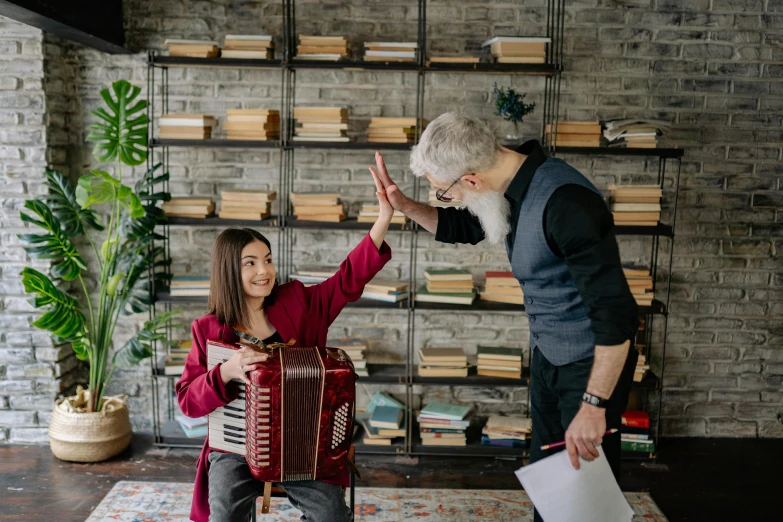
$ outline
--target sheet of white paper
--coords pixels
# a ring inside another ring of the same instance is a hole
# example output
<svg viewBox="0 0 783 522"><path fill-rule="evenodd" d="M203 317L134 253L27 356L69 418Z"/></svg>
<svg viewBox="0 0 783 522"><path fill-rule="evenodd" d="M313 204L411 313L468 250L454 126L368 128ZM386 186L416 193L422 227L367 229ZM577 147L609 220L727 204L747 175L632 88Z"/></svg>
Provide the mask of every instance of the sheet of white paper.
<svg viewBox="0 0 783 522"><path fill-rule="evenodd" d="M545 522L629 522L633 516L633 511L624 497L613 475L602 449L599 447L600 457L591 462L580 459L580 470L575 470L571 464L566 451L562 451L515 471L518 478Z"/></svg>

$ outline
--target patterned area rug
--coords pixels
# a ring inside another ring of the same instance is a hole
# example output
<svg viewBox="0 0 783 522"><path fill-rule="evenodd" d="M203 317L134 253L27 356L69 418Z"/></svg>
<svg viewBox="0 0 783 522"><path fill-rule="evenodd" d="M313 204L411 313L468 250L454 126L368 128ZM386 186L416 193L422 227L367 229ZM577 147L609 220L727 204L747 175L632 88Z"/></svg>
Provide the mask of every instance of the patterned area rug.
<svg viewBox="0 0 783 522"><path fill-rule="evenodd" d="M470 521L485 520L533 522L533 505L523 490L460 490L438 489L356 488L355 522L400 522L415 519L425 519L429 521ZM184 522L188 520L193 484L188 483L140 482L122 481L117 483L92 513L86 522ZM632 522L668 522L648 493L624 493L635 514ZM301 514L285 499L273 498L269 515L258 514L258 521L298 522Z"/></svg>

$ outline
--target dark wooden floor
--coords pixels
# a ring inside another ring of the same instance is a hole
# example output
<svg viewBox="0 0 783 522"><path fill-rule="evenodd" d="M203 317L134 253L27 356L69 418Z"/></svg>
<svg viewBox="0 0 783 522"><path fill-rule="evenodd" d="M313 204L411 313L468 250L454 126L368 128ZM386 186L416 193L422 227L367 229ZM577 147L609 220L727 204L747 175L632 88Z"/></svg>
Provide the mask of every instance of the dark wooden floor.
<svg viewBox="0 0 783 522"><path fill-rule="evenodd" d="M659 461L652 464L627 462L620 481L621 488L628 491L649 491L670 521L770 521L783 519L780 488L783 483L783 440L717 439L671 439L662 441ZM131 448L118 458L100 464L71 464L54 459L47 446L0 446L0 521L83 521L118 480L190 482L194 480L196 452L172 449L167 455L151 447L149 440L137 436ZM516 489L520 486L512 472L520 466L519 461L466 459L373 457L359 456L358 461L363 477L358 486L490 489Z"/></svg>

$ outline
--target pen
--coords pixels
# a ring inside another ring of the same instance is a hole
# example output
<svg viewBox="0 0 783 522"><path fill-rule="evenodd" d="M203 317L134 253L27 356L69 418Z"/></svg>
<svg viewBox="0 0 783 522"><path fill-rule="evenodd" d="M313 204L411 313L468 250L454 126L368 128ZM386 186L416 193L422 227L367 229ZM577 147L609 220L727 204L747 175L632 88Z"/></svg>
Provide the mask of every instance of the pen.
<svg viewBox="0 0 783 522"><path fill-rule="evenodd" d="M563 446L567 443L564 441L560 442L558 442L546 445L541 446L540 450L547 450ZM616 429L611 429L606 431L604 435L614 434L615 433L619 431Z"/></svg>

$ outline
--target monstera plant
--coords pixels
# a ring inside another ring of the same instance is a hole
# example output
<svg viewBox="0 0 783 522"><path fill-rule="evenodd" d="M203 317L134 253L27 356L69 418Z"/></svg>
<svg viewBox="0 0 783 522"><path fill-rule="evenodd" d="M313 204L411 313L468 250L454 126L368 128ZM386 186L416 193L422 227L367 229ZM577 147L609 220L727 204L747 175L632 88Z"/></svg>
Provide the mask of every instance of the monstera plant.
<svg viewBox="0 0 783 522"><path fill-rule="evenodd" d="M28 266L21 273L25 290L35 295L31 304L44 312L32 324L49 332L57 343L70 343L77 357L89 363L89 389L77 398L70 398L65 404L70 413L100 412L108 408L118 409L117 401L110 401L104 396L107 384L116 368L129 367L152 355L152 342L170 343L164 332L176 312L160 314L145 323L142 329L111 356L116 326L121 316L148 311L153 301L151 287L167 284L166 261L155 227L165 216L156 203L169 199L168 194L154 191L156 185L168 179L168 173L162 173L160 163L149 169L132 187L123 183L123 166L134 167L145 163L148 155L146 101L139 98L140 88L121 79L100 92L106 106L91 112L101 120L91 125L87 140L95 143L93 154L101 163L113 163L114 171L94 170L80 177L75 187L59 171L46 171L48 194L26 201L20 218L39 231L18 236L31 259L51 262L50 276ZM54 417L49 431L54 449ZM81 254L80 249L90 251L90 256Z"/></svg>

